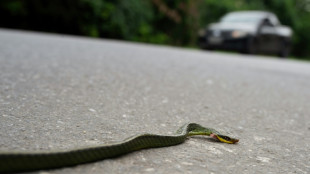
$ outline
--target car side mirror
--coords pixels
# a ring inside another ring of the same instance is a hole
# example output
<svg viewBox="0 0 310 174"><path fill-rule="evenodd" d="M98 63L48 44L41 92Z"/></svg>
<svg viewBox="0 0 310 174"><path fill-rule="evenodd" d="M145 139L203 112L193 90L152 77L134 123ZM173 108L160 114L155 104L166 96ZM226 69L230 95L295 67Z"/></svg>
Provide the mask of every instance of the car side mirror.
<svg viewBox="0 0 310 174"><path fill-rule="evenodd" d="M266 22L268 23L263 23L262 27L260 29L260 33L263 34L273 34L275 31L275 26L270 23Z"/></svg>
<svg viewBox="0 0 310 174"><path fill-rule="evenodd" d="M274 26L268 18L267 18L263 20L263 26L273 27Z"/></svg>

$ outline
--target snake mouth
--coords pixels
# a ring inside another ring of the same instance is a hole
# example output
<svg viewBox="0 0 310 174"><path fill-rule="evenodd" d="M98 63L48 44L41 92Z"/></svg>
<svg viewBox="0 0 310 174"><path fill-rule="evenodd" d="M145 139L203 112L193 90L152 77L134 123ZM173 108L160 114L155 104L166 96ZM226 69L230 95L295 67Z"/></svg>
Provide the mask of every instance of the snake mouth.
<svg viewBox="0 0 310 174"><path fill-rule="evenodd" d="M231 138L227 136L222 135L218 135L213 133L209 135L211 136L209 137L211 137L215 139L225 143L234 144L238 142L240 140L233 138Z"/></svg>
<svg viewBox="0 0 310 174"><path fill-rule="evenodd" d="M215 139L219 140L216 135L212 133L211 135L210 133L210 137L214 138Z"/></svg>

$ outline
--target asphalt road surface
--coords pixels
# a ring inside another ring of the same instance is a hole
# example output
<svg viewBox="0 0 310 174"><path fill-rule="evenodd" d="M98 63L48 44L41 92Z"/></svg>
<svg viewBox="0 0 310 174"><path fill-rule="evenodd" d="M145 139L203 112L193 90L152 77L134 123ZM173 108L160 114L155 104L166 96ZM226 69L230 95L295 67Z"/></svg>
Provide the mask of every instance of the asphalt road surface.
<svg viewBox="0 0 310 174"><path fill-rule="evenodd" d="M43 174L82 173L211 173L310 173L310 63L268 57L221 53L101 39L94 39L62 35L17 31L0 29L0 151L18 150L31 151L66 149L103 144L122 140L130 136L143 132L163 134L173 134L183 123L196 122L206 126L221 130L241 139L238 144L232 145L215 142L206 137L189 138L183 145L138 151L121 157L73 167L39 172Z"/></svg>

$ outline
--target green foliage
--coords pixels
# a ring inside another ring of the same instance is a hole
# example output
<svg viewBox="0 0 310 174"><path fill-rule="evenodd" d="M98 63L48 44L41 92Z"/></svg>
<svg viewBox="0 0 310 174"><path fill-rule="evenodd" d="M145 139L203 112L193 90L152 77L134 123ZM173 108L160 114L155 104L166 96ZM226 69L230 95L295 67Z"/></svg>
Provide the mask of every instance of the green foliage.
<svg viewBox="0 0 310 174"><path fill-rule="evenodd" d="M117 8L112 12L112 17L111 19L112 25L116 26L117 29L122 38L130 40L138 39L137 37L141 34L147 34L147 32L150 32L150 26L147 25L152 18L153 14L151 10L145 11L145 9L150 9L150 6L149 1L137 0L119 0L117 4Z"/></svg>
<svg viewBox="0 0 310 174"><path fill-rule="evenodd" d="M310 59L310 36L308 33L310 29L310 0L202 0L116 0L55 0L51 1L41 0L0 0L0 27L18 28L80 35L96 37L110 38L152 43L185 46L196 46L197 31L211 23L218 21L221 16L228 12L238 10L267 10L275 13L283 24L292 27L294 32L293 45L293 55Z"/></svg>

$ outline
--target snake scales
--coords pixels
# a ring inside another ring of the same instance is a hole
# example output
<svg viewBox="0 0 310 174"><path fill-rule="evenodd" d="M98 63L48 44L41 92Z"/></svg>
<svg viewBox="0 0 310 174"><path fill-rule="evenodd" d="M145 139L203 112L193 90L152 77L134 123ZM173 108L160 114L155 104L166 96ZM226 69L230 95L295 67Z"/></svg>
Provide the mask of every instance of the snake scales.
<svg viewBox="0 0 310 174"><path fill-rule="evenodd" d="M135 151L142 149L177 145L184 142L188 136L197 135L205 135L210 136L222 142L234 144L240 140L220 134L218 131L211 128L207 128L195 123L188 123L178 129L177 133L174 135L143 134L128 138L121 142L113 144L83 148L66 151L26 152L0 152L0 173L7 173L31 171L37 170L58 168L92 162L108 158L112 158Z"/></svg>

